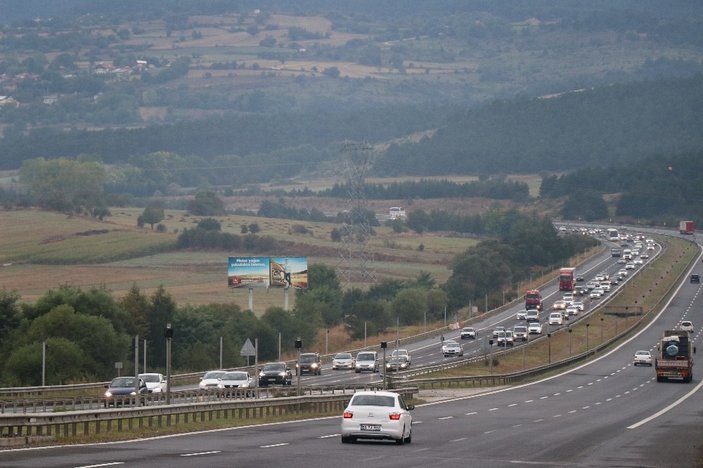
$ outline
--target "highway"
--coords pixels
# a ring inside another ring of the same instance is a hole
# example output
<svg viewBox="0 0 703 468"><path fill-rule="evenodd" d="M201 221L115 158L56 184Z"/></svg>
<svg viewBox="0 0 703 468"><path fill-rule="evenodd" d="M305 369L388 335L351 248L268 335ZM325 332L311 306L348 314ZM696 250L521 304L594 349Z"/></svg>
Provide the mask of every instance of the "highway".
<svg viewBox="0 0 703 468"><path fill-rule="evenodd" d="M637 349L654 349L663 329L674 328L685 318L695 323L694 343L699 345L703 312L700 284L691 284L683 282L673 299L652 324L615 349L593 361L561 374L529 384L491 391L470 397L421 405L414 410L413 443L403 446L380 442L339 443L339 417L222 430L118 443L5 451L0 457L0 467L88 467L129 465L151 467L229 466L346 467L370 466L379 467L450 466L455 464L492 467L537 466L623 466L680 467L697 466L701 442L700 408L703 403L702 381L695 375L693 383L657 383L652 368L632 366L632 356ZM439 341L431 340L411 346L414 366L439 360ZM318 377L303 377L303 381L323 382L379 379L378 375L326 370ZM484 334L498 324L514 324L514 310L510 310L479 324ZM613 267L612 259L600 257L591 260L580 272L594 274Z"/></svg>

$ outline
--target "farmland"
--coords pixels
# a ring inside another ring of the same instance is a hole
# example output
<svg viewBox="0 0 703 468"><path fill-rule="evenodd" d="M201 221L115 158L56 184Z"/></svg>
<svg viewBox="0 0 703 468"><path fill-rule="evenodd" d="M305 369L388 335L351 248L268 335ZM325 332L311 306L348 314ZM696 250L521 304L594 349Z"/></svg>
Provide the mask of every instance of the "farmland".
<svg viewBox="0 0 703 468"><path fill-rule="evenodd" d="M32 302L49 289L65 285L83 288L105 288L118 297L135 285L148 294L163 285L178 304L235 303L248 309L248 294L246 290L231 290L227 288L226 275L227 256L232 255L249 255L241 252L181 251L175 249L177 233L196 224L199 219L177 210L166 210L165 232L154 232L150 229L135 227L141 208L112 208L113 215L104 221L89 218L39 210L0 211L0 287L18 292L24 302ZM421 272L429 272L438 283L445 281L450 273L448 266L452 256L477 243L475 239L423 234L395 233L382 225L370 243L379 258L372 266L377 278L413 279ZM329 233L335 224L303 222L311 234L295 234L290 229L297 221L232 215L218 218L224 232L239 233L241 224L257 223L261 229L260 235L267 235L286 242L295 249L295 255L308 255L310 264L320 263L335 267L341 259L336 253L342 245L330 241ZM283 306L283 293L279 290L261 290L254 293L254 309L258 314L271 305ZM288 252L271 252L272 255L284 255Z"/></svg>

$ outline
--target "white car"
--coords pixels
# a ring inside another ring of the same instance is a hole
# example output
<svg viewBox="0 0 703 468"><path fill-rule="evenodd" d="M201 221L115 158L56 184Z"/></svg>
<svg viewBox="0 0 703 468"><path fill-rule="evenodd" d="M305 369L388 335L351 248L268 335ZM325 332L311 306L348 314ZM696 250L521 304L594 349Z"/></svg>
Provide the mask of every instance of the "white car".
<svg viewBox="0 0 703 468"><path fill-rule="evenodd" d="M516 319L519 320L524 320L526 319L527 311L526 309L520 309L516 314Z"/></svg>
<svg viewBox="0 0 703 468"><path fill-rule="evenodd" d="M682 321L679 328L682 330L690 332L692 332L694 331L694 327L692 322L687 320L683 321Z"/></svg>
<svg viewBox="0 0 703 468"><path fill-rule="evenodd" d="M475 329L472 327L465 327L461 330L460 334L460 338L463 339L474 339L477 337L477 333Z"/></svg>
<svg viewBox="0 0 703 468"><path fill-rule="evenodd" d="M634 270L635 268L635 264L631 262L628 262L625 267L626 270Z"/></svg>
<svg viewBox="0 0 703 468"><path fill-rule="evenodd" d="M593 290L592 290L589 296L592 299L599 299L603 296L604 292L602 289L598 288L597 288Z"/></svg>
<svg viewBox="0 0 703 468"><path fill-rule="evenodd" d="M542 332L542 325L538 322L530 322L528 326L528 333L531 334L541 334Z"/></svg>
<svg viewBox="0 0 703 468"><path fill-rule="evenodd" d="M342 352L337 354L333 357L332 366L333 371L334 370L346 369L350 370L355 368L355 361L351 353L346 352Z"/></svg>
<svg viewBox="0 0 703 468"><path fill-rule="evenodd" d="M579 312L579 308L575 306L573 304L566 308L566 318L568 319L569 316L577 316Z"/></svg>
<svg viewBox="0 0 703 468"><path fill-rule="evenodd" d="M565 310L567 306L567 305L566 301L562 300L558 300L554 302L553 307L554 310Z"/></svg>
<svg viewBox="0 0 703 468"><path fill-rule="evenodd" d="M250 376L248 372L244 371L233 371L229 372L226 372L220 377L218 385L218 389L241 388L245 388L254 387L254 379Z"/></svg>
<svg viewBox="0 0 703 468"><path fill-rule="evenodd" d="M579 311L583 311L585 310L585 306L584 303L580 301L577 301L572 303L572 307L576 307Z"/></svg>
<svg viewBox="0 0 703 468"><path fill-rule="evenodd" d="M379 363L378 356L376 351L361 351L357 353L355 361L355 372L359 373L363 371L370 371L374 373L379 372Z"/></svg>
<svg viewBox="0 0 703 468"><path fill-rule="evenodd" d="M634 353L633 365L636 366L641 365L645 365L652 366L652 356L650 351L643 350L639 350Z"/></svg>
<svg viewBox="0 0 703 468"><path fill-rule="evenodd" d="M226 371L219 371L210 371L205 374L201 379L199 383L199 387L201 390L212 389L218 388L219 380Z"/></svg>
<svg viewBox="0 0 703 468"><path fill-rule="evenodd" d="M412 416L409 412L415 409L413 405L406 404L401 395L393 392L381 391L359 391L354 394L342 415L341 428L341 443L352 443L359 439L369 439L392 440L398 444L411 443L412 439Z"/></svg>
<svg viewBox="0 0 703 468"><path fill-rule="evenodd" d="M411 357L407 349L404 349L400 348L402 349L397 349L392 352L391 357L391 358L396 357L404 357L407 362L409 366L411 363Z"/></svg>
<svg viewBox="0 0 703 468"><path fill-rule="evenodd" d="M144 373L137 376L146 383L148 393L166 393L167 382L163 374L157 373Z"/></svg>
<svg viewBox="0 0 703 468"><path fill-rule="evenodd" d="M629 273L626 268L625 270L624 268L618 271L618 275L622 277L628 276Z"/></svg>
<svg viewBox="0 0 703 468"><path fill-rule="evenodd" d="M515 341L527 341L528 339L528 326L526 325L515 325L513 328L513 337Z"/></svg>
<svg viewBox="0 0 703 468"><path fill-rule="evenodd" d="M549 317L548 321L549 325L562 325L563 323L563 316L561 312L554 312L549 315Z"/></svg>
<svg viewBox="0 0 703 468"><path fill-rule="evenodd" d="M565 303L567 307L573 302L574 298L573 293L565 293L562 298Z"/></svg>
<svg viewBox="0 0 703 468"><path fill-rule="evenodd" d="M457 342L452 340L446 340L442 347L442 352L444 357L457 356L463 356L464 353L463 346Z"/></svg>
<svg viewBox="0 0 703 468"><path fill-rule="evenodd" d="M496 326L493 331L492 334L493 338L497 338L498 334L505 331L505 327L503 326Z"/></svg>

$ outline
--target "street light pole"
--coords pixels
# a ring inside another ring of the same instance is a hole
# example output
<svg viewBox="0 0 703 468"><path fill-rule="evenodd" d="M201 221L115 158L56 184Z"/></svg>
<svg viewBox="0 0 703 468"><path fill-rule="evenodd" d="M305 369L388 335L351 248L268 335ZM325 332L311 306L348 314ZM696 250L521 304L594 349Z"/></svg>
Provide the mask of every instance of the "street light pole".
<svg viewBox="0 0 703 468"><path fill-rule="evenodd" d="M296 371L297 379L297 396L300 396L301 390L301 376L302 372L300 370L300 357L302 345L302 340L299 336L295 342L295 347L297 351Z"/></svg>
<svg viewBox="0 0 703 468"><path fill-rule="evenodd" d="M383 353L383 359L382 363L383 369L383 389L386 390L387 388L387 376L386 371L387 373L386 362L386 354L387 342L383 341L381 342L381 346Z"/></svg>
<svg viewBox="0 0 703 468"><path fill-rule="evenodd" d="M46 386L45 385L46 367L46 341L43 341L42 344L42 387Z"/></svg>
<svg viewBox="0 0 703 468"><path fill-rule="evenodd" d="M603 343L603 339L604 323L604 317L601 317L600 319L601 323L600 327L601 331L601 344Z"/></svg>
<svg viewBox="0 0 703 468"><path fill-rule="evenodd" d="M572 354L572 330L569 326L568 330L569 336L569 356L573 355Z"/></svg>
<svg viewBox="0 0 703 468"><path fill-rule="evenodd" d="M547 334L548 342L548 363L551 364L551 333L549 333Z"/></svg>
<svg viewBox="0 0 703 468"><path fill-rule="evenodd" d="M171 388L171 342L173 335L173 329L170 322L166 324L166 328L164 334L166 341L166 404L170 406Z"/></svg>
<svg viewBox="0 0 703 468"><path fill-rule="evenodd" d="M587 352L590 348L589 343L589 331L590 323L587 323L586 326L586 336Z"/></svg>

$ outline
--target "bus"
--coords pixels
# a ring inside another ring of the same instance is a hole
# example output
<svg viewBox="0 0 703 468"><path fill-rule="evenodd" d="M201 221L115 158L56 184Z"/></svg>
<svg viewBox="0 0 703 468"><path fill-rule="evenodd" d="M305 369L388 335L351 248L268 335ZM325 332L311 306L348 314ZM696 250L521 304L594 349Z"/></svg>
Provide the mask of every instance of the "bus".
<svg viewBox="0 0 703 468"><path fill-rule="evenodd" d="M614 228L608 228L607 231L607 239L611 241L618 241L620 238L618 230Z"/></svg>
<svg viewBox="0 0 703 468"><path fill-rule="evenodd" d="M559 274L559 291L573 291L575 284L575 268L561 268Z"/></svg>

